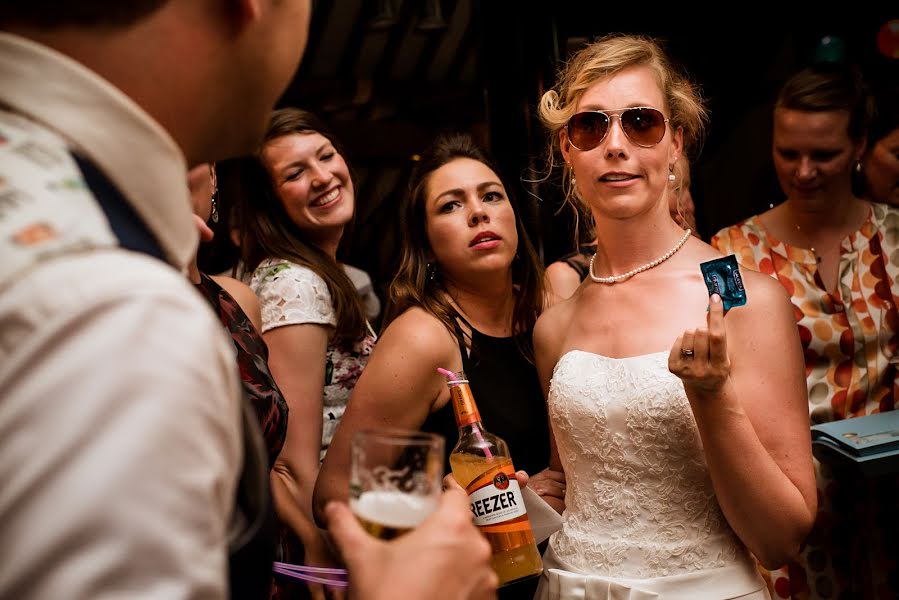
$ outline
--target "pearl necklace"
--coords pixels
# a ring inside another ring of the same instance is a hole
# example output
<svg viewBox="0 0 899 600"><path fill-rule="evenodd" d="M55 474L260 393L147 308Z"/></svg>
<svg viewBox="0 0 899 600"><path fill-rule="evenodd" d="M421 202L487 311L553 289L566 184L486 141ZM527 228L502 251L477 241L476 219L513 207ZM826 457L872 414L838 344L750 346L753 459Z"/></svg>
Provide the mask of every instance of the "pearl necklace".
<svg viewBox="0 0 899 600"><path fill-rule="evenodd" d="M608 284L614 284L628 279L637 274L657 266L672 257L676 252L680 250L689 238L691 234L691 229L687 229L684 235L673 248L658 258L641 266L619 275L606 277L599 277L594 274L593 266L596 255L595 253L589 262L589 276L594 282Z"/></svg>

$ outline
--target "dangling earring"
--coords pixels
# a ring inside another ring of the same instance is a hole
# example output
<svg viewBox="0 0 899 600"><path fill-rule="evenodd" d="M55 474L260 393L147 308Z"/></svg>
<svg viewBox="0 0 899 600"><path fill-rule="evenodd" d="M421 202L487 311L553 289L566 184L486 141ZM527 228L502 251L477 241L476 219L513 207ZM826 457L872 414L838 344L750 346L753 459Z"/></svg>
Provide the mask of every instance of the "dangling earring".
<svg viewBox="0 0 899 600"><path fill-rule="evenodd" d="M219 217L217 206L217 197L218 193L217 178L215 167L215 162L209 164L210 179L213 189L211 200L211 219L214 223L218 223Z"/></svg>
<svg viewBox="0 0 899 600"><path fill-rule="evenodd" d="M570 183L572 190L575 188L576 184L576 177L573 168L572 168L570 163L566 162L565 167L570 170Z"/></svg>
<svg viewBox="0 0 899 600"><path fill-rule="evenodd" d="M217 208L217 199L218 189L216 188L213 193L211 197L211 219L214 223L218 223L219 219L219 214Z"/></svg>
<svg viewBox="0 0 899 600"><path fill-rule="evenodd" d="M435 281L437 274L437 264L435 263L428 262L426 268L427 275L427 279L431 282Z"/></svg>
<svg viewBox="0 0 899 600"><path fill-rule="evenodd" d="M857 159L854 165L854 168L855 172L861 174L863 170L863 164L861 160Z"/></svg>
<svg viewBox="0 0 899 600"><path fill-rule="evenodd" d="M566 192L565 200L566 202L579 200L579 197L577 187L577 181L575 173L573 168L570 163L566 162L566 169L570 169L569 186Z"/></svg>
<svg viewBox="0 0 899 600"><path fill-rule="evenodd" d="M669 168L668 182L673 182L676 180L676 176L673 172L673 165L670 165Z"/></svg>

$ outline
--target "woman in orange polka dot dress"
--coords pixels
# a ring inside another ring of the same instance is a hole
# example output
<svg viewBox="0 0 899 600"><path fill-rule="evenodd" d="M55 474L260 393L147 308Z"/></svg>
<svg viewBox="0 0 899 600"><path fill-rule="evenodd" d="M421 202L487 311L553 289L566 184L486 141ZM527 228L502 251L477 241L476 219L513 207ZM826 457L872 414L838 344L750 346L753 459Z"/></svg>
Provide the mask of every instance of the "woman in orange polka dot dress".
<svg viewBox="0 0 899 600"><path fill-rule="evenodd" d="M723 254L735 254L742 266L764 272L779 280L791 296L805 354L811 424L893 410L898 396L899 326L894 283L899 275L899 210L860 199L853 194L853 177L857 177L872 105L857 71L836 64L818 64L795 75L781 89L774 111L773 160L786 201L768 211L719 232L711 241ZM801 556L787 566L769 574L773 598L899 598L899 558L896 507L899 503L899 486L894 476L862 481L835 480L827 466L816 463L820 513Z"/></svg>

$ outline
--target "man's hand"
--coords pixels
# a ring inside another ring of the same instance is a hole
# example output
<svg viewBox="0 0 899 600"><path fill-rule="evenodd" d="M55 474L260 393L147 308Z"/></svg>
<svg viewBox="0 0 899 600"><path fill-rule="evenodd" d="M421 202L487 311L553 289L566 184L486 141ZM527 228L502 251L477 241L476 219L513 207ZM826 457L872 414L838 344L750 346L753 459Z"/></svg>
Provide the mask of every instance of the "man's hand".
<svg viewBox="0 0 899 600"><path fill-rule="evenodd" d="M467 493L451 478L446 478L443 483L446 489L436 510L414 530L394 540L387 542L376 539L363 529L346 504L332 501L325 509L328 528L347 565L350 597L354 600L377 600L401 597L413 600L433 600L437 598L449 600L486 600L495 598L498 579L490 565L490 545L473 524Z"/></svg>

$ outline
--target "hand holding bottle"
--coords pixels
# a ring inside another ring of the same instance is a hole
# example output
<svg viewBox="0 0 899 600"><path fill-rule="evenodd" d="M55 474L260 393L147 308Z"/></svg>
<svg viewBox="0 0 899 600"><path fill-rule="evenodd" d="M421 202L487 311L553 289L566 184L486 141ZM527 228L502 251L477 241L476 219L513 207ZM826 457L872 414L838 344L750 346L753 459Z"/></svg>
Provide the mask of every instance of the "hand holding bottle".
<svg viewBox="0 0 899 600"><path fill-rule="evenodd" d="M546 501L552 498L564 501L566 489L566 481L564 472L552 470L551 468L547 468L531 476L523 471L517 471L516 476L522 488L528 487Z"/></svg>

